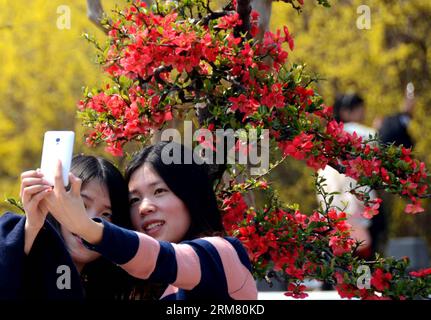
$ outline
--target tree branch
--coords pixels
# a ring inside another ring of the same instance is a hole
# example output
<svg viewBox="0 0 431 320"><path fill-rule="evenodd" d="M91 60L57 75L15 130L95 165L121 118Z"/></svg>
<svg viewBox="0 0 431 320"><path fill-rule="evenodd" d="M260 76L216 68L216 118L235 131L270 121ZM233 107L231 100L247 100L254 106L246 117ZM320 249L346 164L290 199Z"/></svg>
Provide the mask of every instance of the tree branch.
<svg viewBox="0 0 431 320"><path fill-rule="evenodd" d="M251 0L238 0L237 5L237 11L241 20L242 20L242 24L241 25L236 27L235 30L235 35L236 37L240 36L241 33L248 33L248 37L250 37L249 32L251 28L250 20L250 16L252 8L250 4Z"/></svg>
<svg viewBox="0 0 431 320"><path fill-rule="evenodd" d="M101 25L101 21L103 18L104 11L101 3L100 0L87 0L87 15L90 21L92 22L98 27L105 33L109 31Z"/></svg>

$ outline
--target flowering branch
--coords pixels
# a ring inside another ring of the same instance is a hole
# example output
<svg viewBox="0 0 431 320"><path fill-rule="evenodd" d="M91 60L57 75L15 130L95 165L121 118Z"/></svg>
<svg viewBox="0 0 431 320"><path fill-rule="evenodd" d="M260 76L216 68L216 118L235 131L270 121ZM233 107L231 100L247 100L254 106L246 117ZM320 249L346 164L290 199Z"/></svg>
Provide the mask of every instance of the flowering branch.
<svg viewBox="0 0 431 320"><path fill-rule="evenodd" d="M167 4L157 1L152 13L141 0L121 12L117 20L109 23L108 43L102 48L100 62L113 82L102 88L85 91L83 100L79 104L79 114L85 125L91 128L86 141L91 145L106 143L108 152L122 156L124 145L133 140L142 141L150 137L151 133L164 127L174 116L173 111L185 109L199 119L199 126L209 129L214 135L217 129L268 129L271 144L280 150L283 158L290 157L303 161L316 171L329 165L357 181L357 187L351 190L365 205L365 216L370 217L377 213L381 199L372 200L364 186L370 186L406 197L410 200L405 209L406 213L413 214L422 212L421 199L429 196L430 175L423 163L411 158L411 151L402 147L371 145L357 135L345 132L342 124L333 119L332 110L312 88L315 80L306 75L301 65L287 66L288 52L294 49L294 41L287 28L265 33L261 42L253 39L258 31L256 14L250 12L250 1L238 1L238 13L228 6L223 14L210 11L208 1L191 0ZM307 277L332 281L343 296L367 298L385 297L398 298L426 297L431 287L429 270L407 275L407 262L379 258L372 266L371 289L358 289L356 282L356 268L364 263L353 256L359 244L350 237L350 227L346 222L346 213L330 207L330 193L325 210L317 210L307 215L301 213L298 206L282 204L262 175L257 179L248 179L245 184L230 183L229 188L218 190L219 200L224 212L224 224L227 231L241 240L247 248L256 276L265 277L271 272L281 273L289 283L288 294L297 297L304 297L302 281ZM245 202L241 194L254 189L268 193L268 203L262 208L251 208ZM232 165L224 164L214 170L211 175L218 181L225 169L230 169ZM246 32L237 32L249 24Z"/></svg>

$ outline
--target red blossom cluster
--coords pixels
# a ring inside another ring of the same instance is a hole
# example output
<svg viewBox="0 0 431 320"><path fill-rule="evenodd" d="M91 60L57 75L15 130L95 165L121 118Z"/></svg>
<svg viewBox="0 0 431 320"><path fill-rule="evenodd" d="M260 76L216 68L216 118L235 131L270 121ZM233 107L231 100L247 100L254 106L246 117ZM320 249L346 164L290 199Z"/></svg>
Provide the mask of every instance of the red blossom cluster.
<svg viewBox="0 0 431 320"><path fill-rule="evenodd" d="M332 209L327 216L315 212L310 216L306 216L299 211L286 208L283 209L277 206L273 208L267 207L262 210L256 210L248 207L245 202L241 193L237 191L230 194L225 194L222 199L223 221L228 233L239 238L248 251L250 260L257 269L263 271L270 269L276 272L281 272L291 280L287 294L297 298L302 298L308 296L303 292L305 287L296 282L302 281L307 277L319 277L318 270L321 270L321 257L317 254L318 244L328 244L329 256L340 257L350 254L355 244L349 233L350 227L346 222L346 214ZM258 182L255 187L267 190L268 186L264 183Z"/></svg>
<svg viewBox="0 0 431 320"><path fill-rule="evenodd" d="M364 300L392 300L392 298L381 293L385 292L390 289L392 277L391 273L387 272L380 268L377 268L371 276L370 283L370 288L359 288L355 285L345 281L346 279L341 273L337 273L335 277L337 279L337 283L336 288L341 297L346 298L352 298L356 297L360 298ZM404 300L405 296L400 295L396 297L400 300Z"/></svg>
<svg viewBox="0 0 431 320"><path fill-rule="evenodd" d="M403 147L370 145L364 142L355 132L351 134L343 130L343 124L329 118L325 122L323 117L314 115L308 118L311 124L304 130L300 132L292 139L284 140L278 135L278 145L285 155L291 156L299 160L305 160L307 165L317 170L323 168L328 164L350 177L358 181L358 186L371 186L383 189L406 196L412 202L406 206L405 211L412 214L423 212L420 199L426 195L428 190L429 175L425 168L425 164L410 157L410 150ZM368 197L357 190L353 190L354 194L366 204L365 217L370 218L376 214L381 202L380 198L370 202ZM318 131L316 129L321 121L327 124Z"/></svg>
<svg viewBox="0 0 431 320"><path fill-rule="evenodd" d="M163 15L147 11L143 2L138 2L122 13L122 18L113 23L109 32L110 40L102 63L106 72L117 84L96 93L90 93L78 104L83 117L97 134L89 134L89 140L96 143L103 141L111 151L115 149L115 154L121 154L122 145L139 136L146 136L163 125L172 118L171 109L193 99L194 103L211 101L215 104L223 104L227 114L241 113L243 122L251 121L253 116L258 115L258 107L263 104L270 108L283 108L285 104L284 89L287 85L280 83L262 83L259 78L265 78L271 68L276 72L285 64L288 54L282 47L285 42L293 49L293 40L286 27L282 36L280 30L275 34L267 33L262 43L244 42L243 37L234 35L234 28L242 24L237 12L229 12L212 22L202 25L185 20L175 12ZM257 15L253 13L252 25L257 27ZM264 60L265 56L273 59L271 67ZM242 88L237 90L239 82Z"/></svg>
<svg viewBox="0 0 431 320"><path fill-rule="evenodd" d="M371 300L404 299L408 298L425 297L431 292L431 268L407 273L408 260L378 259L374 262L365 262L353 256L359 245L350 236L350 226L347 222L347 214L331 208L324 214L316 211L306 216L297 209L286 207L274 200L276 196L271 192L271 188L265 181L256 180L245 187L244 183L231 185L232 192L224 192L219 194L223 217L223 222L228 234L236 236L246 248L257 275L265 277L272 272L281 273L287 284L285 295L297 298L307 298L306 287L301 283L308 278L329 282L333 281L334 286L343 298L357 298ZM249 189L264 190L270 194L272 205L267 205L262 209L249 208L243 196ZM367 287L358 285L358 277L354 271L365 264L372 269Z"/></svg>

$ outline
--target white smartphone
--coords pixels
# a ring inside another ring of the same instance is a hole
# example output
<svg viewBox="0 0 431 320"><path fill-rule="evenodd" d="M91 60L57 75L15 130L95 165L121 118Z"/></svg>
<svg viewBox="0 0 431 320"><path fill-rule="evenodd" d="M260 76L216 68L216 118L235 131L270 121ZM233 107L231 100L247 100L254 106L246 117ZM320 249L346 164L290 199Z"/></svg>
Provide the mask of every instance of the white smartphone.
<svg viewBox="0 0 431 320"><path fill-rule="evenodd" d="M68 175L70 170L73 153L74 137L75 135L73 131L46 131L44 137L41 164L41 172L44 174L44 178L54 186L54 180L57 162L59 159L62 164L62 173L64 186L69 185L69 179Z"/></svg>

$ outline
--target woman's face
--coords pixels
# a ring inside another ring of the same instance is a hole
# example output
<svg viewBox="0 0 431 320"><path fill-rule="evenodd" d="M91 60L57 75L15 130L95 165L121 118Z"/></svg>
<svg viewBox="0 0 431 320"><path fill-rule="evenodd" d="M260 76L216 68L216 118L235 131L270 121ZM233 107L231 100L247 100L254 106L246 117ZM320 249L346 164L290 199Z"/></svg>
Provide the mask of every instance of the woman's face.
<svg viewBox="0 0 431 320"><path fill-rule="evenodd" d="M81 196L83 199L87 214L91 218L99 217L111 221L112 212L111 209L111 204L108 190L105 184L96 179L93 179L85 184L85 185L81 190ZM62 226L61 232L69 252L74 262L82 265L93 261L101 255L96 252L88 249L84 246L81 238L70 232L63 227Z"/></svg>
<svg viewBox="0 0 431 320"><path fill-rule="evenodd" d="M362 123L365 119L365 107L362 103L361 105L357 106L352 110L347 110L345 109L341 111L341 119L343 119L343 122L353 122Z"/></svg>
<svg viewBox="0 0 431 320"><path fill-rule="evenodd" d="M156 239L176 243L180 242L186 234L191 224L190 214L183 201L179 198L171 191L163 180L149 164L144 164L133 173L129 182L129 196L131 208L131 218L133 226L137 231L142 232Z"/></svg>

